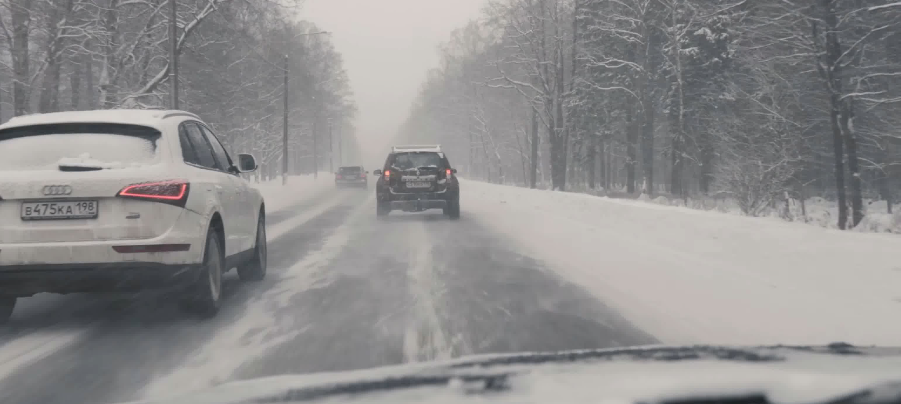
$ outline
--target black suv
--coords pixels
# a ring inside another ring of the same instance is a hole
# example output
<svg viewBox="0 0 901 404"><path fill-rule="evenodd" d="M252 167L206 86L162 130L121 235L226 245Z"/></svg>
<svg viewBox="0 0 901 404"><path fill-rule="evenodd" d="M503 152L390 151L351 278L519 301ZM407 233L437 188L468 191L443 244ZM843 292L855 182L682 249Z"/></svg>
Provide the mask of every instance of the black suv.
<svg viewBox="0 0 901 404"><path fill-rule="evenodd" d="M449 218L456 219L460 217L459 183L455 175L456 169L452 168L446 156L441 150L440 146L395 146L387 157L383 170L374 170L373 174L379 176L376 184L377 216L385 216L392 210L400 210L410 212L419 212L431 209L442 209Z"/></svg>

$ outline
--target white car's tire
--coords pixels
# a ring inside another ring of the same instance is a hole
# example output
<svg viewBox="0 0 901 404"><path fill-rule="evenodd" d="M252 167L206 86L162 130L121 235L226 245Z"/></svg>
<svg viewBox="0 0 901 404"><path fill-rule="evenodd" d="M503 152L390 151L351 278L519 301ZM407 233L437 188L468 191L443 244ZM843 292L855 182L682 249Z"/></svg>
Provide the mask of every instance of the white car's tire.
<svg viewBox="0 0 901 404"><path fill-rule="evenodd" d="M248 262L238 267L238 272L239 278L243 281L260 281L265 278L267 270L267 241L265 219L264 215L260 214L258 221L255 246L252 259Z"/></svg>
<svg viewBox="0 0 901 404"><path fill-rule="evenodd" d="M224 272L224 256L219 236L212 228L208 234L201 272L199 278L195 284L188 288L183 304L186 309L206 317L212 317L217 314L221 306L222 284L222 276Z"/></svg>

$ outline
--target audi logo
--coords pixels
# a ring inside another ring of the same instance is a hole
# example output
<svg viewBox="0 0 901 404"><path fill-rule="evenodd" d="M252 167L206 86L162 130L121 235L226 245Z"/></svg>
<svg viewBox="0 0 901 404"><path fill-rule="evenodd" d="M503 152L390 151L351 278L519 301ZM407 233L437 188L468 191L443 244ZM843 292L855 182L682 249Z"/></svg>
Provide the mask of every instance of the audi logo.
<svg viewBox="0 0 901 404"><path fill-rule="evenodd" d="M43 194L47 196L70 195L73 190L71 186L65 185L49 185L43 187Z"/></svg>

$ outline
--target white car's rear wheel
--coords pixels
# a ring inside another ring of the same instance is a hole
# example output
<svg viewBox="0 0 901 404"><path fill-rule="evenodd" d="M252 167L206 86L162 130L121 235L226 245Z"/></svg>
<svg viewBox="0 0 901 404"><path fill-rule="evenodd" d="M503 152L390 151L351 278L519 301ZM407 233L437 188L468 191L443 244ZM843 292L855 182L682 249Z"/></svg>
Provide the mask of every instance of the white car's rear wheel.
<svg viewBox="0 0 901 404"><path fill-rule="evenodd" d="M211 317L218 313L221 303L222 278L224 263L224 258L218 234L211 230L207 237L206 246L201 273L197 282L189 288L185 297L184 306L189 310L205 316Z"/></svg>
<svg viewBox="0 0 901 404"><path fill-rule="evenodd" d="M265 220L265 216L261 214L258 221L257 233L253 257L250 261L238 267L238 274L241 280L246 281L260 281L265 278L267 269L267 245Z"/></svg>

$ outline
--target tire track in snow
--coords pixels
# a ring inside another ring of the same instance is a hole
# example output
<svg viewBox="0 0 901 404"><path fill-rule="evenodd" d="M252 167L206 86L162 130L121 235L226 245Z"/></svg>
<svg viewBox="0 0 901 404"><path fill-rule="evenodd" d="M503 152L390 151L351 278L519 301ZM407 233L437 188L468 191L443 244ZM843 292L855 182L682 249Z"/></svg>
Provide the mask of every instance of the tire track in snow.
<svg viewBox="0 0 901 404"><path fill-rule="evenodd" d="M157 398L205 388L228 381L242 365L260 358L269 350L294 339L308 330L311 324L299 324L295 317L279 317L276 313L287 309L293 296L312 287L319 287L328 282L328 274L319 271L340 254L350 240L353 221L369 207L372 196L353 210L325 241L321 249L311 253L281 274L278 285L268 290L259 297L248 302L244 312L241 316L219 332L192 358L184 366L153 381L143 389L140 396Z"/></svg>
<svg viewBox="0 0 901 404"><path fill-rule="evenodd" d="M330 208L347 198L347 194L339 192L328 197L322 202L308 209L289 219L281 220L271 226L267 225L267 241L273 241L281 237L290 232L294 229L304 224L326 212Z"/></svg>
<svg viewBox="0 0 901 404"><path fill-rule="evenodd" d="M57 330L39 330L4 344L0 353L0 381L19 369L46 357L53 353L78 341L86 331L76 332Z"/></svg>
<svg viewBox="0 0 901 404"><path fill-rule="evenodd" d="M442 329L440 320L437 310L436 298L440 297L440 291L436 286L437 279L432 254L432 244L425 227L425 223L417 222L412 226L408 236L408 244L410 248L408 255L408 288L412 305L411 311L403 341L404 362L413 362L448 359L452 358L452 349Z"/></svg>

